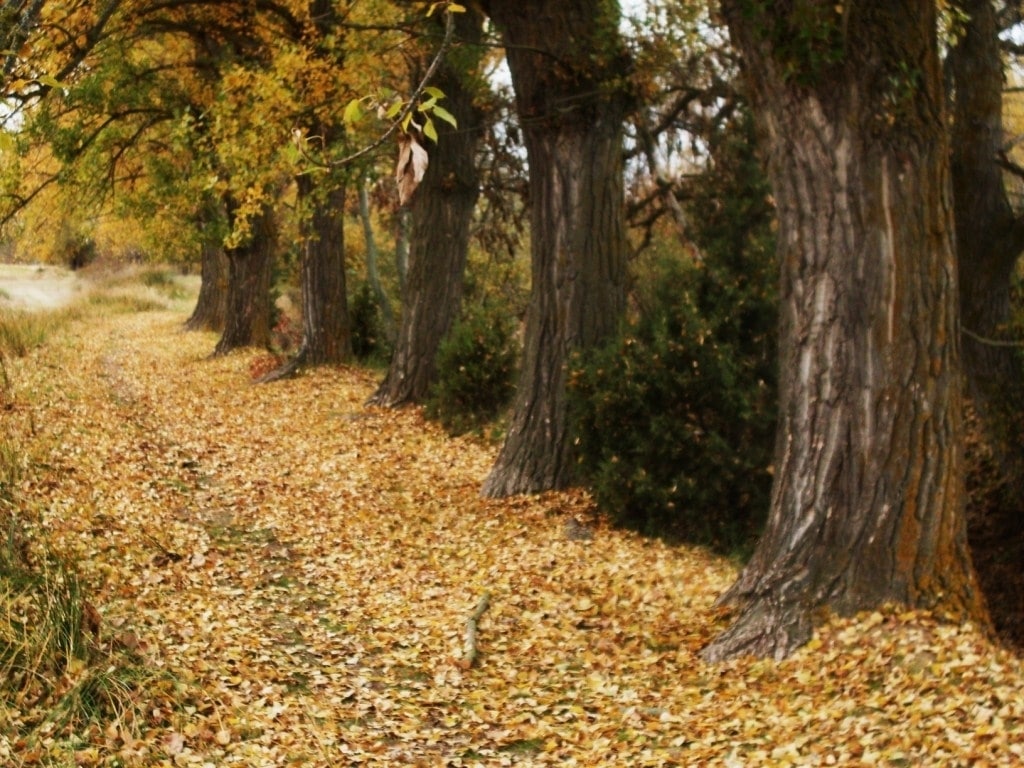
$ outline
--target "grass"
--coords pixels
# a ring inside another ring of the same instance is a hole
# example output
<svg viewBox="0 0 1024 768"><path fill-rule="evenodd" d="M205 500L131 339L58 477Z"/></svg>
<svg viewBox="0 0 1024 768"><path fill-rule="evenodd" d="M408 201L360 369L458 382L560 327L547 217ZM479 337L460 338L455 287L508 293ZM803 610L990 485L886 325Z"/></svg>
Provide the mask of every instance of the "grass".
<svg viewBox="0 0 1024 768"><path fill-rule="evenodd" d="M69 307L63 309L32 312L23 310L0 309L0 356L9 357L23 357L44 344L51 336L80 314L76 308Z"/></svg>
<svg viewBox="0 0 1024 768"><path fill-rule="evenodd" d="M113 313L131 313L163 310L167 308L166 303L156 298L135 292L109 291L104 291L91 294L88 300L88 304L91 308L100 309Z"/></svg>
<svg viewBox="0 0 1024 768"><path fill-rule="evenodd" d="M127 642L101 634L101 617L88 601L88 589L72 566L45 552L28 559L27 533L9 503L0 508L0 522L5 523L0 542L0 734L14 742L0 741L0 764L13 743L18 744L17 753L27 764L79 765L75 745L81 734L94 730L105 735L106 741L131 746L153 727L163 727L199 694L166 670L154 668L138 651L138 641Z"/></svg>
<svg viewBox="0 0 1024 768"><path fill-rule="evenodd" d="M83 668L90 653L84 630L86 607L82 585L72 570L55 563L48 563L39 569L32 569L23 560L19 547L8 547L0 560L0 682L0 703L15 709L36 708L44 705L52 698L60 680L67 674ZM8 537L13 542L21 538L16 529ZM8 527L18 524L13 520Z"/></svg>
<svg viewBox="0 0 1024 768"><path fill-rule="evenodd" d="M23 476L24 466L24 456L20 444L13 435L0 435L0 500L12 501L17 487Z"/></svg>
<svg viewBox="0 0 1024 768"><path fill-rule="evenodd" d="M35 283L23 267L3 269L0 264L0 280L11 279L12 285L29 284L37 293L42 285L51 285L55 292L61 285L66 293L68 284L74 286L62 308L26 310L0 306L0 352L15 357L22 357L44 344L47 338L70 319L77 319L94 312L116 314L166 310L175 305L183 305L192 300L198 285L196 276L184 276L167 267L128 267L107 265L84 271L76 277L57 269L50 282ZM19 297L18 289L0 289L0 298L13 301Z"/></svg>

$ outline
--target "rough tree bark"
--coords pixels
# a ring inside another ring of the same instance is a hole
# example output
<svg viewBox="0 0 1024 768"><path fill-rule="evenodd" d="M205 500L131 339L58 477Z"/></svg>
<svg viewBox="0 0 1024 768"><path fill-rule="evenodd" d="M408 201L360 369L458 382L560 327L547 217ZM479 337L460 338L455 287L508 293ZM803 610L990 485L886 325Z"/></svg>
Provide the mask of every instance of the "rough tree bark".
<svg viewBox="0 0 1024 768"><path fill-rule="evenodd" d="M269 343L271 326L271 308L270 293L271 271L277 243L277 231L274 213L270 205L264 205L250 222L251 232L243 244L226 250L228 265L228 291L225 327L213 353L218 356L246 346L265 346Z"/></svg>
<svg viewBox="0 0 1024 768"><path fill-rule="evenodd" d="M962 37L947 55L953 87L952 173L960 287L963 362L969 394L981 417L1006 475L1017 483L1024 479L1024 424L1018 412L1024 395L1024 376L1016 349L997 341L1005 335L1011 314L1011 285L1016 265L1024 246L1024 221L1013 214L999 161L1004 141L1002 118L1003 65L996 14L991 0L964 0L958 5L967 16Z"/></svg>
<svg viewBox="0 0 1024 768"><path fill-rule="evenodd" d="M966 542L960 437L961 378L947 133L937 50L935 8L931 0L896 3L860 2L751 3L735 0L723 4L732 38L744 57L744 71L763 138L778 212L781 271L780 422L775 454L775 481L767 527L752 559L722 601L740 607L734 623L702 652L711 661L743 654L783 658L811 637L813 617L826 610L847 614L893 602L986 621ZM810 22L816 34L799 36Z"/></svg>
<svg viewBox="0 0 1024 768"><path fill-rule="evenodd" d="M436 351L459 314L472 217L478 195L477 148L479 143L481 114L474 104L473 76L481 55L482 17L477 11L456 14L452 49L433 83L447 95L442 105L457 118L457 130L438 120L439 141L428 145L429 161L427 171L411 202L412 229L408 268L402 289L402 314L388 373L369 402L390 407L423 401L436 378Z"/></svg>
<svg viewBox="0 0 1024 768"><path fill-rule="evenodd" d="M618 4L607 0L577 0L550 4L537 0L493 0L483 5L503 34L530 171L529 189L532 275L531 298L527 314L523 362L507 438L482 491L487 496L501 496L560 488L571 483L574 461L567 430L566 369L572 351L601 343L617 329L625 304L626 246L623 203L622 127L628 102L623 76L629 71L618 37Z"/></svg>
<svg viewBox="0 0 1024 768"><path fill-rule="evenodd" d="M221 244L213 241L205 241L201 248L201 279L200 288L195 308L185 324L187 330L205 330L222 332L226 324L228 285L228 261Z"/></svg>
<svg viewBox="0 0 1024 768"><path fill-rule="evenodd" d="M334 186L321 199L314 188L314 180L308 176L300 176L298 180L299 196L311 205L310 219L304 226L301 272L303 339L297 359L303 364L315 365L338 364L350 360L352 356L351 333L347 301L344 246L344 209L346 190L344 185Z"/></svg>

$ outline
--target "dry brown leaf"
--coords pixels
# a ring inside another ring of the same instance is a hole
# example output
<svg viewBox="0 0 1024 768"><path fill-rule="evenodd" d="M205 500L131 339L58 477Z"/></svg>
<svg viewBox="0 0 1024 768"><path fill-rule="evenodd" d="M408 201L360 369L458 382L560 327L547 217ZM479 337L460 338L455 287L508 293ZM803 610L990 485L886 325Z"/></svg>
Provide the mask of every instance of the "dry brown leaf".
<svg viewBox="0 0 1024 768"><path fill-rule="evenodd" d="M404 205L411 197L424 177L429 161L428 153L419 143L415 136L409 133L401 133L398 140L399 150L396 166L395 176L398 187L399 204Z"/></svg>

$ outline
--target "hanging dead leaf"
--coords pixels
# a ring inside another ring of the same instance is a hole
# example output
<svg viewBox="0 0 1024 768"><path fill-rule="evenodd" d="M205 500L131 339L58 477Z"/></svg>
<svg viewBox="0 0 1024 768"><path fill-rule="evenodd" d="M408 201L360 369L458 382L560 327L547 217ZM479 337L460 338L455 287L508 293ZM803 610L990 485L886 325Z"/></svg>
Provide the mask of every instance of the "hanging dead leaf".
<svg viewBox="0 0 1024 768"><path fill-rule="evenodd" d="M404 205L411 197L422 180L428 165L428 154L418 142L414 135L406 133L399 136L399 152L395 175L399 194L399 204Z"/></svg>

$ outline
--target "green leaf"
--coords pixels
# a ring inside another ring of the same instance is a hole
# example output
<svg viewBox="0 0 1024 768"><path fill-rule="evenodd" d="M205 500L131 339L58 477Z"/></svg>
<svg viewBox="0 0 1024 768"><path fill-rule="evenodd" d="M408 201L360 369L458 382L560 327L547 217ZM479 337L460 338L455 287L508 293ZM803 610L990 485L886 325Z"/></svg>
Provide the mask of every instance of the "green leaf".
<svg viewBox="0 0 1024 768"><path fill-rule="evenodd" d="M435 100L439 100L445 98L444 92L440 89L436 87L432 86L426 86L423 91Z"/></svg>
<svg viewBox="0 0 1024 768"><path fill-rule="evenodd" d="M432 115L450 124L453 128L457 128L457 120L451 113L441 106L435 105L432 111Z"/></svg>
<svg viewBox="0 0 1024 768"><path fill-rule="evenodd" d="M361 99L353 99L347 104L343 113L343 121L347 124L354 124L363 118L365 113L362 107Z"/></svg>
<svg viewBox="0 0 1024 768"><path fill-rule="evenodd" d="M436 143L438 140L438 135L433 122L428 116L423 127L423 135Z"/></svg>
<svg viewBox="0 0 1024 768"><path fill-rule="evenodd" d="M403 108L403 102L399 101L395 101L386 111L385 116L388 119L394 119L399 115Z"/></svg>

